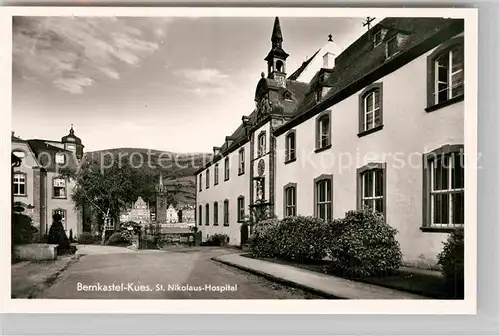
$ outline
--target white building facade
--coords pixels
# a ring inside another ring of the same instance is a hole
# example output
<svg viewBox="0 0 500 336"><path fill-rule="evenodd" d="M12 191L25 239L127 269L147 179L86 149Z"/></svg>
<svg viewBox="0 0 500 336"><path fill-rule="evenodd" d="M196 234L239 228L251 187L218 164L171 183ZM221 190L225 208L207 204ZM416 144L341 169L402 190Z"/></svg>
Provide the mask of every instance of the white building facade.
<svg viewBox="0 0 500 336"><path fill-rule="evenodd" d="M282 82L272 71L258 83L256 99L259 103L259 90L268 95L271 107L264 116L260 104L240 128L248 131L236 146L217 154L214 161L199 171L197 177L197 220L204 237L216 233L228 233L231 244L240 244L247 236L240 231L238 206L243 196L245 213L262 204L280 218L296 215L310 215L329 220L345 216L345 212L366 206L384 214L386 221L399 231L398 236L406 263L425 266L433 265L449 232L464 225L464 93L463 20L425 18L388 18L383 20L333 59L329 55L324 59L326 67L316 69L315 76L310 76L310 65L319 63L313 59ZM215 186L205 184L207 171L229 158L231 179L238 171L238 153L243 148L251 172ZM211 211L214 200L230 202L228 226L213 226L210 215L205 221L205 206ZM271 56L283 61L281 45L282 38L279 23L275 23ZM258 143L264 133L266 150L259 156ZM263 195L257 192L256 185L263 182ZM279 48L275 48L276 35L280 41ZM314 57L323 57L319 51Z"/></svg>

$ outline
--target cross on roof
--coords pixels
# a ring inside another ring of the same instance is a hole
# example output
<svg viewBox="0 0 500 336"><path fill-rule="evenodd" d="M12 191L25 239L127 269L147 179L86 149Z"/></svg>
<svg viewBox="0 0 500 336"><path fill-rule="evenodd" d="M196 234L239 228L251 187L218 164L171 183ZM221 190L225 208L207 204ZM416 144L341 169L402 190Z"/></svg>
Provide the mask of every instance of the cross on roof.
<svg viewBox="0 0 500 336"><path fill-rule="evenodd" d="M363 22L363 26L367 26L367 29L370 30L371 22L373 22L375 19L375 17L367 17L365 22Z"/></svg>

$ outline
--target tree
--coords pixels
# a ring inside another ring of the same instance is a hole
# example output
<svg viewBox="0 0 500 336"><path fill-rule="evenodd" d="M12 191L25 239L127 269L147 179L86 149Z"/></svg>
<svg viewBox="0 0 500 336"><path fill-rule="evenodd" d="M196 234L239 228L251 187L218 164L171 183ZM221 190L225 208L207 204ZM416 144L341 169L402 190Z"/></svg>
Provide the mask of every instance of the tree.
<svg viewBox="0 0 500 336"><path fill-rule="evenodd" d="M112 220L117 221L121 211L129 204L134 202L144 189L144 177L140 171L134 169L126 163L118 162L112 165L101 165L97 160L90 160L85 156L79 169L65 169L61 171L61 176L75 181L75 187L71 196L76 208L82 209L85 204L90 204L94 209L97 214L98 224L100 227L92 231L104 231L102 226Z"/></svg>

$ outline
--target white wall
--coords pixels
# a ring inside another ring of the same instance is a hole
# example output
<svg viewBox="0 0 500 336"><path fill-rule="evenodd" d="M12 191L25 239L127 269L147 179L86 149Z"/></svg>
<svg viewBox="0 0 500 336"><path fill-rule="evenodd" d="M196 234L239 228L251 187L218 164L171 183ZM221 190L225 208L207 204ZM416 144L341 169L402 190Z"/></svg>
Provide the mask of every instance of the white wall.
<svg viewBox="0 0 500 336"><path fill-rule="evenodd" d="M214 185L214 173L215 163L201 172L202 176L202 192L199 191L199 186L197 185L197 197L196 212L201 204L202 208L202 226L199 225L199 215L197 212L196 225L201 232L203 241L215 233L223 233L229 236L231 245L236 245L240 244L240 224L237 220L237 198L242 194L245 198L245 214L248 215L248 205L250 201L249 193L250 167L250 143L248 142L243 145L245 152L245 171L243 175L238 175L238 168L239 148L228 155L230 167L230 179L224 182L224 157L217 162L219 165L219 181L218 185ZM229 200L229 226L224 226L224 209L223 207L225 198ZM218 226L213 226L213 206L214 202L218 202ZM207 227L206 223L205 204L210 204L209 224ZM205 173L207 169L210 170L210 187L206 189L206 180ZM199 183L199 173L197 176L197 183Z"/></svg>
<svg viewBox="0 0 500 336"><path fill-rule="evenodd" d="M315 154L315 116L296 127L297 161L290 164L284 165L285 134L280 135L277 140L276 212L279 217L283 217L283 186L290 182L297 182L297 214L313 215L313 179L322 174L333 174L333 217L343 217L345 212L356 208L356 169L370 162L387 162L387 205L386 216L388 223L399 230L398 236L406 262L433 264L436 260L436 254L440 252L447 234L423 232L419 229L423 225L422 210L422 153L428 152L447 144L464 144L464 106L462 101L427 114L425 110L427 102L427 57L431 51L392 73L377 81L383 83L383 130L358 138L358 124L359 92L330 108L332 119L332 149ZM402 167L397 152L400 159L405 159L406 164ZM347 157L351 158L350 165Z"/></svg>

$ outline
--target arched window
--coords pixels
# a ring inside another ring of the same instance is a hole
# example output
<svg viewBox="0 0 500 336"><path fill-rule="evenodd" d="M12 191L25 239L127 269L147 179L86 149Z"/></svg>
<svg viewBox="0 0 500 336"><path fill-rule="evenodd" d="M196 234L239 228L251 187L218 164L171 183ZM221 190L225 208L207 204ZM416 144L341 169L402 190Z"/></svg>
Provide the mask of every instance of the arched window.
<svg viewBox="0 0 500 336"><path fill-rule="evenodd" d="M209 223L209 204L207 203L205 207L205 225L207 225L208 227Z"/></svg>
<svg viewBox="0 0 500 336"><path fill-rule="evenodd" d="M359 96L359 131L358 136L365 135L381 129L383 126L383 88L382 83L374 83L364 89Z"/></svg>
<svg viewBox="0 0 500 336"><path fill-rule="evenodd" d="M286 134L286 153L285 162L289 162L295 160L296 158L296 135L295 130L293 130Z"/></svg>
<svg viewBox="0 0 500 336"><path fill-rule="evenodd" d="M201 227L202 224L202 205L199 205L198 212L198 222Z"/></svg>
<svg viewBox="0 0 500 336"><path fill-rule="evenodd" d="M430 112L435 110L434 106L450 103L463 99L464 91L464 48L463 37L457 37L444 43L428 56L428 107L425 111Z"/></svg>
<svg viewBox="0 0 500 336"><path fill-rule="evenodd" d="M316 151L318 151L329 148L331 144L331 118L330 111L325 111L317 117L316 122Z"/></svg>
<svg viewBox="0 0 500 336"><path fill-rule="evenodd" d="M261 156L265 154L266 150L266 135L265 131L263 131L259 134L258 139L258 156Z"/></svg>
<svg viewBox="0 0 500 336"><path fill-rule="evenodd" d="M218 202L214 202L213 207L213 212L214 220L213 224L214 226L218 226Z"/></svg>
<svg viewBox="0 0 500 336"><path fill-rule="evenodd" d="M280 60L279 59L276 63L276 68L277 72L284 72L284 63Z"/></svg>
<svg viewBox="0 0 500 336"><path fill-rule="evenodd" d="M314 180L315 194L314 193L315 203L315 217L328 221L332 220L333 206L333 191L332 187L333 181L333 175L323 174Z"/></svg>

